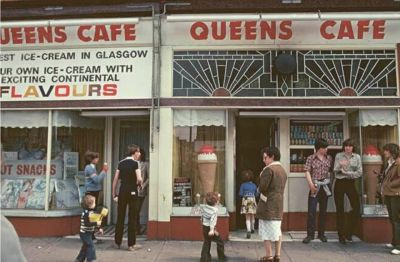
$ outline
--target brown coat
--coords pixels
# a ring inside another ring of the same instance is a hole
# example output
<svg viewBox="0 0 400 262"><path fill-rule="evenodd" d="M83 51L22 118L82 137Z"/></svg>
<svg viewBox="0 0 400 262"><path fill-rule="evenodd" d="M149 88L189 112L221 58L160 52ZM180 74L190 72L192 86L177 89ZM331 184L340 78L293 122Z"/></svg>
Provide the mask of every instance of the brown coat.
<svg viewBox="0 0 400 262"><path fill-rule="evenodd" d="M391 166L384 178L382 186L382 191L384 196L400 196L400 158L398 158L395 163Z"/></svg>
<svg viewBox="0 0 400 262"><path fill-rule="evenodd" d="M283 198L287 177L286 171L283 168L279 162L274 162L269 165L261 172L260 177L260 182L259 189L260 193L267 197L267 201L264 202L261 195L257 208L256 216L260 219L267 220L281 220L283 216Z"/></svg>

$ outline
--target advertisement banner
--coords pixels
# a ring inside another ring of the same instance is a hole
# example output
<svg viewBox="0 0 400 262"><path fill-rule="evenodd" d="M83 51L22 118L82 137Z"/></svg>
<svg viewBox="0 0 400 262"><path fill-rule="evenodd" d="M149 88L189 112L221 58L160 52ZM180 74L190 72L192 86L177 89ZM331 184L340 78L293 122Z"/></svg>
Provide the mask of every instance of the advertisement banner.
<svg viewBox="0 0 400 262"><path fill-rule="evenodd" d="M1 101L38 101L116 99L151 98L152 68L152 47L121 47L119 48L67 49L37 50L11 51L3 51L1 55Z"/></svg>

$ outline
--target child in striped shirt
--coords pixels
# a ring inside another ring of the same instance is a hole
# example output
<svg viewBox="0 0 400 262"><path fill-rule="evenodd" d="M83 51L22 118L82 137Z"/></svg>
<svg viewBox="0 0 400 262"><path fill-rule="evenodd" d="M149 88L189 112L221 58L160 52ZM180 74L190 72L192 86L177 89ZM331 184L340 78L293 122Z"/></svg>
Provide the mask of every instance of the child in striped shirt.
<svg viewBox="0 0 400 262"><path fill-rule="evenodd" d="M83 244L79 253L76 259L75 258L75 262L82 262L86 260L88 262L96 260L96 254L92 236L92 235L97 227L98 229L101 225L101 220L94 222L90 222L89 217L94 212L95 204L95 197L91 195L86 195L83 201L84 209L81 216L80 237ZM101 233L104 231L100 228L99 231Z"/></svg>

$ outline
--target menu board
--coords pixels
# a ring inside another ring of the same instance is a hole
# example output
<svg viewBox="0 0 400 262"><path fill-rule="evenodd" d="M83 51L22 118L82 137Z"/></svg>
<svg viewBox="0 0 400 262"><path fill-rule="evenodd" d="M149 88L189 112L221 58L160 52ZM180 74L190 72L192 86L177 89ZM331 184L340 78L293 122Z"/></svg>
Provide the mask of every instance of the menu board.
<svg viewBox="0 0 400 262"><path fill-rule="evenodd" d="M192 187L190 179L191 178L185 177L174 178L173 200L173 206L192 206Z"/></svg>

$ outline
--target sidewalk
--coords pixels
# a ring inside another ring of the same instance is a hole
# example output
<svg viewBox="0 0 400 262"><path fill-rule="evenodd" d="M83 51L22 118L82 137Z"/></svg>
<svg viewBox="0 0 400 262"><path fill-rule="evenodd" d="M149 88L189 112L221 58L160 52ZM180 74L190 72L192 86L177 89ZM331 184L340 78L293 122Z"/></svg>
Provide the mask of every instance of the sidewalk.
<svg viewBox="0 0 400 262"><path fill-rule="evenodd" d="M319 262L324 261L352 261L391 262L400 261L400 256L395 256L390 254L383 244L369 244L359 241L343 245L334 240L330 239L328 243L322 243L318 240L314 240L311 244L306 245L295 239L283 242L281 257L281 261L315 261ZM118 250L113 248L113 241L109 238L105 238L102 243L96 244L97 261L158 261L181 262L195 262L199 261L202 242L176 241L147 241L139 238L138 243L143 245L143 249L130 252L126 250L126 239L123 243L122 249ZM49 261L73 261L78 253L81 245L80 240L75 236L71 237L59 238L21 238L21 242L24 253L28 261L46 262ZM226 255L230 257L228 261L257 261L257 258L263 256L263 243L254 239L254 241L228 241L225 245ZM212 247L213 261L217 261L215 243ZM288 235L283 239L289 239Z"/></svg>

